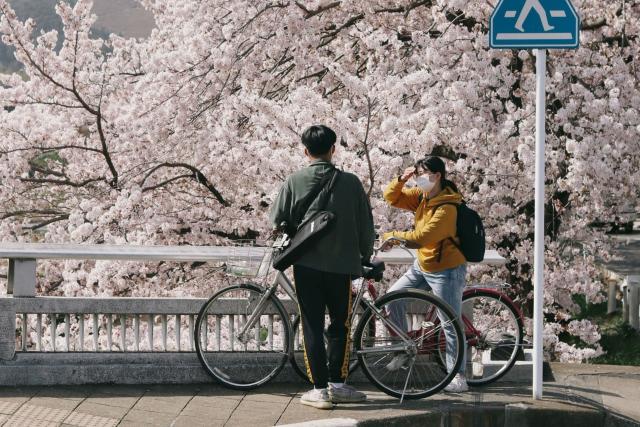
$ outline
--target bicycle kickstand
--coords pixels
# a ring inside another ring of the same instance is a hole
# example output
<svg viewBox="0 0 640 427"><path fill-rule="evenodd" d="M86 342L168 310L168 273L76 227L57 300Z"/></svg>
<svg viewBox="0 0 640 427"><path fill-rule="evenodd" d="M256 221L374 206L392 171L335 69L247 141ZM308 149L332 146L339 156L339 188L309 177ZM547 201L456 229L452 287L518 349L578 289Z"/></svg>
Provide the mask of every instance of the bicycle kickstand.
<svg viewBox="0 0 640 427"><path fill-rule="evenodd" d="M415 363L415 357L413 357L410 364L406 380L404 386L403 391L401 395L400 402L398 403L402 404L410 376L412 372L413 367Z"/></svg>

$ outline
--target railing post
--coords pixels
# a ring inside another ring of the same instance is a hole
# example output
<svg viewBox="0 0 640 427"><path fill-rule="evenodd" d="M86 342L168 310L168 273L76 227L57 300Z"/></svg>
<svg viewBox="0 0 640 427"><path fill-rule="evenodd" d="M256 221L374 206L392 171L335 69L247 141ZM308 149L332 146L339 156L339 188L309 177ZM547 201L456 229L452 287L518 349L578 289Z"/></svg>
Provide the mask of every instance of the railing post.
<svg viewBox="0 0 640 427"><path fill-rule="evenodd" d="M627 277L627 289L629 294L628 303L629 308L628 315L629 315L628 319L630 326L636 330L640 330L640 316L639 312L640 300L640 276L635 275L631 275Z"/></svg>
<svg viewBox="0 0 640 427"><path fill-rule="evenodd" d="M9 259L7 290L8 295L12 294L16 297L35 297L36 279L36 259Z"/></svg>
<svg viewBox="0 0 640 427"><path fill-rule="evenodd" d="M0 298L0 360L9 360L14 359L16 342L16 313L12 298Z"/></svg>

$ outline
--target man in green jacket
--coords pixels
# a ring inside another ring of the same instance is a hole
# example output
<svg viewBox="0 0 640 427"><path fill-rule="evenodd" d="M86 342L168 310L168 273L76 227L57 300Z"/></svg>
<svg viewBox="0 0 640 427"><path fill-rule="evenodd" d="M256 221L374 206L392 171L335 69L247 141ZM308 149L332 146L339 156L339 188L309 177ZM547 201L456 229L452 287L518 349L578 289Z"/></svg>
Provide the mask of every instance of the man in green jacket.
<svg viewBox="0 0 640 427"><path fill-rule="evenodd" d="M333 408L333 403L364 401L366 395L345 384L349 363L349 348L351 296L351 280L361 275L363 261L368 261L372 255L375 235L371 210L367 196L358 177L350 173L340 171L325 209L334 212L336 217L329 232L325 234L299 258L293 267L295 285L301 313L306 369L314 389L301 396L301 403L323 409ZM299 211L301 202L324 177L336 169L331 160L335 150L336 134L326 126L318 125L309 127L303 134L301 139L310 164L287 178L271 208L270 220L276 227L285 222L295 230L300 224L294 224L292 218L306 218L313 214L314 206L305 214ZM328 308L331 321L327 331L329 348L325 349L324 336L325 312Z"/></svg>

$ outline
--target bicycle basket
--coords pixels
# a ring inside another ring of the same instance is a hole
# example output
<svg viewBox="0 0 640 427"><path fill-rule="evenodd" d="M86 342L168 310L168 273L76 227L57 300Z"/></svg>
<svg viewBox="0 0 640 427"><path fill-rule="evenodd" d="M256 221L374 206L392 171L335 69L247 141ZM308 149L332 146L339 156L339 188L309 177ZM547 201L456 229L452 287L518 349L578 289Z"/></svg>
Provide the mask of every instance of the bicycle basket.
<svg viewBox="0 0 640 427"><path fill-rule="evenodd" d="M233 241L230 245L226 246L228 248L223 267L226 274L239 277L258 277L266 275L269 269L271 261L271 249L254 240L248 241Z"/></svg>

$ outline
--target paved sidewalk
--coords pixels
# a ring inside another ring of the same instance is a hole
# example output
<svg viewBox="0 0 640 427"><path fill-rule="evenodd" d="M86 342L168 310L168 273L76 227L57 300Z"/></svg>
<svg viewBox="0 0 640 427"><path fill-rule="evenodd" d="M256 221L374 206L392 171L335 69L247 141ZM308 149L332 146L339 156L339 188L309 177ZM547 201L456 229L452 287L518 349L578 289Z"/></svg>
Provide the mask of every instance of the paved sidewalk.
<svg viewBox="0 0 640 427"><path fill-rule="evenodd" d="M571 365L551 364L554 380L545 382L543 401L532 401L530 387L522 384L500 383L461 394L441 394L417 401L407 401L402 404L365 384L360 387L368 391L369 401L361 404L341 405L330 411L317 410L299 404L299 395L309 387L302 384L272 384L250 393L238 392L210 384L135 386L102 385L86 386L0 388L0 424L4 426L245 426L255 427L281 425L326 420L322 425L330 426L365 425L403 426L418 425L550 427L556 425L564 427L581 426L640 426L640 368L597 365Z"/></svg>

